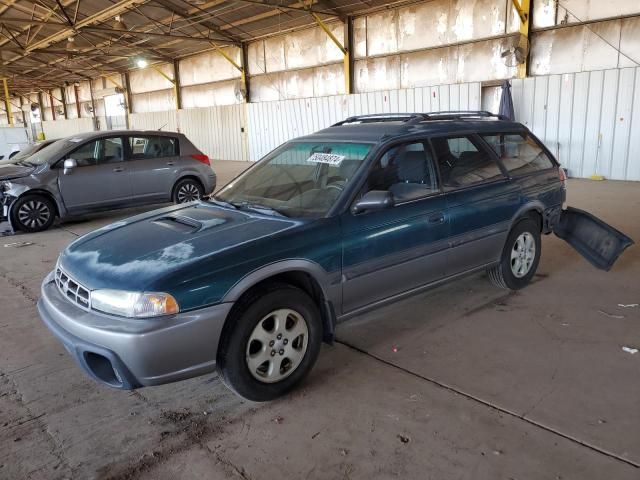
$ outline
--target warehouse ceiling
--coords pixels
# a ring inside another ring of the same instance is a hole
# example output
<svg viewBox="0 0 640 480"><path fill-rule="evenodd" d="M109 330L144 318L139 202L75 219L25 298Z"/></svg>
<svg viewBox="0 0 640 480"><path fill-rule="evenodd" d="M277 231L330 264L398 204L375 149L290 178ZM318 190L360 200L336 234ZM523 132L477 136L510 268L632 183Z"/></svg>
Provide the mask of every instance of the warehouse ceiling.
<svg viewBox="0 0 640 480"><path fill-rule="evenodd" d="M149 62L169 61L225 45L238 45L245 42L306 27L315 24L311 12L326 21L377 10L391 4L408 3L373 0L233 0L118 0L0 0L0 77L7 77L13 93L22 94L135 68L136 60L143 59Z"/></svg>

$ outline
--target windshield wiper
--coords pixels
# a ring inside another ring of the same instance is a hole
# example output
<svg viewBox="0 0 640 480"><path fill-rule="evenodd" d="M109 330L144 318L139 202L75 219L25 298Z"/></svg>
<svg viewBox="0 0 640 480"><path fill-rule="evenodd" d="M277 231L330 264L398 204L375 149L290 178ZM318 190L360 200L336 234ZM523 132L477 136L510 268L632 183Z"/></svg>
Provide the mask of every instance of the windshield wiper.
<svg viewBox="0 0 640 480"><path fill-rule="evenodd" d="M218 199L218 198L213 195L210 195L207 199L208 201L217 205L225 207L234 209L238 209L238 207L234 204L233 203Z"/></svg>
<svg viewBox="0 0 640 480"><path fill-rule="evenodd" d="M243 201L244 202L232 202L232 205L236 208L242 210L246 210L246 209L255 211L259 213L275 215L283 217L287 217L288 216L274 208L266 206L260 204Z"/></svg>

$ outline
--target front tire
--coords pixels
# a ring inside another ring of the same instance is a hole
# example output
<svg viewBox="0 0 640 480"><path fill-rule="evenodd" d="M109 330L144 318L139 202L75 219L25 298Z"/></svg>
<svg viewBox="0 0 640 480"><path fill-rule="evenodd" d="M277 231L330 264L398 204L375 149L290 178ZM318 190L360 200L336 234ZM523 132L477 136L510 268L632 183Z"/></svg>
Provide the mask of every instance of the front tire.
<svg viewBox="0 0 640 480"><path fill-rule="evenodd" d="M322 335L322 325L319 312L314 302L304 291L286 284L274 284L241 300L228 320L229 324L220 342L217 358L217 366L223 382L232 390L246 399L260 402L276 399L289 391L306 376L316 362L320 350Z"/></svg>
<svg viewBox="0 0 640 480"><path fill-rule="evenodd" d="M538 223L529 217L518 222L512 229L508 236L499 264L487 270L488 275L493 284L501 288L513 290L523 289L531 280L535 274L540 259L541 249L540 229Z"/></svg>
<svg viewBox="0 0 640 480"><path fill-rule="evenodd" d="M53 203L50 199L42 195L33 194L20 197L11 208L11 221L15 228L25 232L32 233L42 231L48 229L53 223L55 219L55 207Z"/></svg>
<svg viewBox="0 0 640 480"><path fill-rule="evenodd" d="M204 189L201 183L195 179L188 178L178 181L174 187L173 192L172 199L174 203L179 204L195 201L203 197L204 193Z"/></svg>

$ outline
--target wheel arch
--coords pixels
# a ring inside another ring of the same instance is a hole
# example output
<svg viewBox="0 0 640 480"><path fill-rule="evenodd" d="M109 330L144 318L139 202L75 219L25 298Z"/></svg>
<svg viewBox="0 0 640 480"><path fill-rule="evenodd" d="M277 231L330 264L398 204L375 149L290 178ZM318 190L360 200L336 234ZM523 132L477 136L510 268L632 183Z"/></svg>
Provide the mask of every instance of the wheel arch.
<svg viewBox="0 0 640 480"><path fill-rule="evenodd" d="M332 343L334 339L336 316L334 305L335 299L331 292L331 285L329 274L318 264L305 260L288 260L265 266L245 276L231 288L223 298L222 302L233 302L237 305L242 303L241 299L268 285L276 283L284 283L299 288L309 295L316 305L320 313L323 327L323 340L328 343ZM233 308L228 317L232 318ZM229 324L225 322L225 330Z"/></svg>
<svg viewBox="0 0 640 480"><path fill-rule="evenodd" d="M531 218L538 223L541 233L543 226L543 213L545 209L544 203L538 201L534 201L526 204L521 207L512 218L509 227L509 231L520 221L527 218Z"/></svg>

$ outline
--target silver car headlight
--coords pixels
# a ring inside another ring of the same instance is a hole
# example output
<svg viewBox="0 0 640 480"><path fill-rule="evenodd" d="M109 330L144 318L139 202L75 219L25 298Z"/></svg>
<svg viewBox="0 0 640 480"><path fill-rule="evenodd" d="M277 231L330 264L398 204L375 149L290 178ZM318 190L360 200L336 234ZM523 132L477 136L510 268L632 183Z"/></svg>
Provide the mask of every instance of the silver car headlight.
<svg viewBox="0 0 640 480"><path fill-rule="evenodd" d="M146 318L174 314L179 313L179 306L174 297L167 293L155 292L135 292L107 289L99 289L91 292L91 308L106 313L132 318Z"/></svg>

